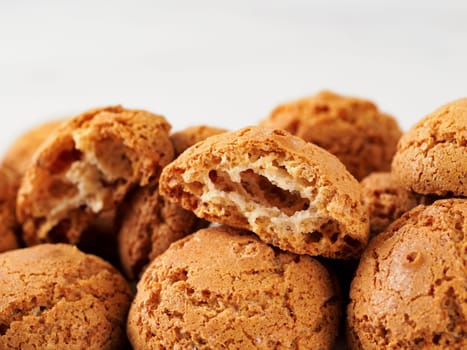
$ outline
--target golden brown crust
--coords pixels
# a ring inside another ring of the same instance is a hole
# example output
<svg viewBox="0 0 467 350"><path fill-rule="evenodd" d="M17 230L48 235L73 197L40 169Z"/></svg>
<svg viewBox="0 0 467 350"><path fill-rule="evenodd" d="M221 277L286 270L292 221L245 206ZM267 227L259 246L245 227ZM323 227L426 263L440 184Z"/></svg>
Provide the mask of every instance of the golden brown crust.
<svg viewBox="0 0 467 350"><path fill-rule="evenodd" d="M370 216L370 234L375 235L385 230L389 225L403 214L422 202L422 198L414 193L406 190L399 185L394 179L392 174L388 172L373 173L363 179L361 182L364 203L369 208Z"/></svg>
<svg viewBox="0 0 467 350"><path fill-rule="evenodd" d="M35 156L34 162L28 169L22 181L18 196L17 211L19 219L23 226L23 237L27 244L35 244L41 242L79 242L81 233L95 216L103 211L112 210L132 187L145 184L159 176L161 168L173 159L173 148L168 137L170 126L164 118L142 110L127 110L118 105L89 111L66 122L50 137Z"/></svg>
<svg viewBox="0 0 467 350"><path fill-rule="evenodd" d="M15 209L16 203L16 198L19 185L19 175L13 170L6 166L0 166L0 253L9 250L15 249L19 246L17 237L17 233L19 226L16 217Z"/></svg>
<svg viewBox="0 0 467 350"><path fill-rule="evenodd" d="M0 255L0 349L9 349L124 349L126 341L124 328L127 313L131 300L131 292L128 285L120 274L106 262L97 257L84 254L74 247L62 244L44 244L35 247L12 251Z"/></svg>
<svg viewBox="0 0 467 350"><path fill-rule="evenodd" d="M229 131L222 128L213 127L204 125L200 125L198 126L192 126L174 133L170 137L171 140L174 147L175 157L179 155L187 149L198 142L203 140L211 136L220 134Z"/></svg>
<svg viewBox="0 0 467 350"><path fill-rule="evenodd" d="M41 124L19 136L9 148L5 154L3 159L2 164L9 167L15 171L21 176L23 176L29 166L31 165L34 153L40 148L40 145L67 119L60 119L51 121Z"/></svg>
<svg viewBox="0 0 467 350"><path fill-rule="evenodd" d="M187 150L163 170L160 181L160 191L168 199L182 205L185 209L194 211L196 215L210 221L250 230L256 233L262 240L294 253L344 258L358 255L367 242L369 222L368 213L361 202L361 191L359 183L351 176L337 158L320 148L282 130L262 127L250 127L241 130L210 137Z"/></svg>
<svg viewBox="0 0 467 350"><path fill-rule="evenodd" d="M467 225L467 199L447 199L437 201L430 206L421 205L408 212L390 226L388 230L373 238L362 256L356 275L352 283L347 317L349 341L352 349L467 349L467 273L466 269Z"/></svg>
<svg viewBox="0 0 467 350"><path fill-rule="evenodd" d="M121 220L121 227L118 236L118 246L121 265L127 277L131 279L137 279L147 264L167 249L171 243L209 224L205 221L198 218L190 211L185 210L176 204L165 200L158 192L158 183L156 182L144 187L136 189L126 200L123 206L119 208Z"/></svg>
<svg viewBox="0 0 467 350"><path fill-rule="evenodd" d="M399 142L397 152L394 157L392 165L393 172L398 182L407 189L422 194L430 194L442 196L467 196L467 184L465 180L467 175L467 97L447 104L441 107L421 120L404 135Z"/></svg>
<svg viewBox="0 0 467 350"><path fill-rule="evenodd" d="M328 91L323 91L315 95L280 105L273 110L269 117L262 121L260 125L277 128L283 128L291 133L317 145L336 155L353 175L360 180L372 172L379 171L389 171L392 158L396 150L397 142L401 135L401 131L396 120L392 117L379 111L376 105L367 100L350 97L344 97Z"/></svg>
<svg viewBox="0 0 467 350"><path fill-rule="evenodd" d="M135 350L151 348L214 349L330 349L336 335L339 316L339 299L329 274L321 264L308 256L299 256L277 250L259 241L255 236L224 227L218 227L201 230L174 244L150 264L139 283L137 294L131 307L126 330Z"/></svg>

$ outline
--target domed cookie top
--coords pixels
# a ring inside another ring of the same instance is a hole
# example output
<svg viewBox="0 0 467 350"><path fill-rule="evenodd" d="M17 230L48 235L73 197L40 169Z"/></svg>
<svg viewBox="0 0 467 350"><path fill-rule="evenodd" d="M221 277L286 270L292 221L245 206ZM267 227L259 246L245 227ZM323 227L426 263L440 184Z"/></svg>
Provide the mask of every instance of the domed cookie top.
<svg viewBox="0 0 467 350"><path fill-rule="evenodd" d="M278 128L282 128L297 136L322 147L338 157L351 173L359 180L371 173L377 171L388 171L396 148L397 142L401 135L401 131L396 120L392 117L379 111L376 105L367 100L341 96L325 90L315 95L280 105L274 109L268 118L262 121L260 125Z"/></svg>
<svg viewBox="0 0 467 350"><path fill-rule="evenodd" d="M61 244L46 244L28 248L16 250L0 254L0 349L12 349L126 349L125 322L132 295L128 285L120 274L109 264L97 257L84 254L73 246Z"/></svg>
<svg viewBox="0 0 467 350"><path fill-rule="evenodd" d="M23 233L26 243L31 244L48 241L77 243L83 230L95 215L104 211L113 209L133 186L147 184L150 180L158 177L162 168L173 159L173 148L168 136L170 126L163 117L139 110L129 110L116 106L89 111L66 122L50 137L35 156L34 162L28 169L24 177L19 191L17 208L18 218L23 226Z"/></svg>
<svg viewBox="0 0 467 350"><path fill-rule="evenodd" d="M331 349L339 324L340 303L331 276L319 262L307 256L300 256L280 251L259 241L255 236L224 227L216 227L202 230L171 245L165 253L159 256L149 265L137 287L137 293L130 310L127 327L129 338L135 350L160 348L173 349L293 349Z"/></svg>
<svg viewBox="0 0 467 350"><path fill-rule="evenodd" d="M16 203L16 198L19 185L19 175L7 166L0 166L0 253L9 250L14 249L18 247L17 233L19 226L16 217L15 209Z"/></svg>
<svg viewBox="0 0 467 350"><path fill-rule="evenodd" d="M175 155L176 157L188 148L196 143L205 139L211 136L219 134L228 131L225 129L219 128L202 125L197 126L192 126L182 130L176 132L169 136L174 147Z"/></svg>
<svg viewBox="0 0 467 350"><path fill-rule="evenodd" d="M349 339L353 349L467 349L467 343L467 207L467 200L456 199L438 200L430 206L421 205L411 210L390 226L389 230L375 237L370 243L361 258L350 292L351 302L348 307Z"/></svg>
<svg viewBox="0 0 467 350"><path fill-rule="evenodd" d="M66 119L60 119L51 121L41 124L19 136L9 148L4 156L2 163L14 170L22 177L32 162L33 156L40 147L41 145Z"/></svg>
<svg viewBox="0 0 467 350"><path fill-rule="evenodd" d="M467 98L446 104L421 120L402 137L398 145L398 150L394 157L392 165L393 173L399 183L406 188L418 193L440 195L467 196Z"/></svg>
<svg viewBox="0 0 467 350"><path fill-rule="evenodd" d="M344 257L357 256L366 243L368 236L368 213L361 202L361 191L359 183L352 177L338 159L324 150L282 130L262 127L251 127L236 131L213 136L197 144L186 151L164 169L160 181L160 191L167 198L180 204L186 209L194 211L198 216L208 220L253 231L263 240L286 250L300 254L321 255L329 257Z"/></svg>

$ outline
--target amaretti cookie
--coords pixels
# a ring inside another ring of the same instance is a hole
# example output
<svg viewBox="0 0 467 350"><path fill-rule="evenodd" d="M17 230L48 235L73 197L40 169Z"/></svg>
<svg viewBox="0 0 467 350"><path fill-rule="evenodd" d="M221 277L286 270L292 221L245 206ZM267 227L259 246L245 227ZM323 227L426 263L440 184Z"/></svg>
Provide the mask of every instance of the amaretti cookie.
<svg viewBox="0 0 467 350"><path fill-rule="evenodd" d="M157 256L167 249L171 243L209 224L206 221L198 218L190 211L185 210L178 205L166 200L159 194L158 183L155 182L144 187L136 189L119 209L119 215L121 219L121 225L118 237L118 243L121 266L129 279L136 279L145 266Z"/></svg>
<svg viewBox="0 0 467 350"><path fill-rule="evenodd" d="M392 158L396 150L397 143L401 135L401 131L396 120L392 117L380 111L375 104L367 100L351 97L342 96L328 91L323 91L315 95L280 105L274 109L267 119L262 121L260 125L277 128L282 128L293 134L322 147L338 157L355 177L360 180L372 172L381 171L389 171Z"/></svg>
<svg viewBox="0 0 467 350"><path fill-rule="evenodd" d="M89 349L103 350L126 349L125 322L132 295L130 288L121 275L109 264L97 257L80 252L75 246L62 244L46 244L28 248L16 250L0 254L0 348L5 350L10 349Z"/></svg>
<svg viewBox="0 0 467 350"><path fill-rule="evenodd" d="M15 209L16 203L16 198L19 185L19 175L13 170L6 166L0 166L0 253L9 250L14 249L18 247L18 239L17 235L19 227L16 217Z"/></svg>
<svg viewBox="0 0 467 350"><path fill-rule="evenodd" d="M467 97L447 104L441 107L415 124L400 140L392 165L392 169L397 181L408 190L423 194L430 194L442 196L467 196Z"/></svg>
<svg viewBox="0 0 467 350"><path fill-rule="evenodd" d="M203 125L199 125L197 126L192 126L182 130L176 132L171 135L170 138L174 147L175 157L179 155L188 148L196 143L205 139L208 137L222 133L228 131L225 129Z"/></svg>
<svg viewBox="0 0 467 350"><path fill-rule="evenodd" d="M367 209L363 206L360 186L339 160L323 149L294 136L283 130L260 127L250 127L237 131L213 136L188 149L164 169L160 181L160 190L163 195L199 216L210 221L250 230L257 234L261 239L282 249L301 254L322 255L327 257L344 258L358 255L367 242L369 222Z"/></svg>
<svg viewBox="0 0 467 350"><path fill-rule="evenodd" d="M173 157L173 148L168 135L170 126L164 118L145 111L124 109L120 105L89 111L66 122L50 137L35 156L34 162L27 170L19 190L17 208L18 219L22 223L24 239L28 245L43 242L79 242L81 233L95 216L102 212L114 209L132 187L137 185L144 186L151 180L157 179L162 169Z"/></svg>
<svg viewBox="0 0 467 350"><path fill-rule="evenodd" d="M281 251L265 244L252 235L224 227L214 227L200 231L173 244L149 265L137 286L137 293L130 310L127 326L127 333L135 350L148 349L311 349L331 349L337 331L339 316L339 297L329 273L319 262L308 256L299 256Z"/></svg>
<svg viewBox="0 0 467 350"><path fill-rule="evenodd" d="M66 119L57 119L59 120L54 120L41 124L19 136L15 141L8 149L4 156L2 163L17 172L21 176L25 173L27 168L31 165L34 153L38 150L41 145Z"/></svg>
<svg viewBox="0 0 467 350"><path fill-rule="evenodd" d="M350 296L351 301L348 307L349 342L352 349L467 349L467 270L466 266L467 230L467 199L448 199L437 201L429 206L420 205L405 214L390 226L388 230L375 237L364 252L351 287Z"/></svg>
<svg viewBox="0 0 467 350"><path fill-rule="evenodd" d="M377 172L365 177L361 182L363 193L363 199L370 212L370 232L372 236L385 230L389 225L403 214L413 208L420 203L424 202L423 197L401 187L394 179L393 175L389 172Z"/></svg>

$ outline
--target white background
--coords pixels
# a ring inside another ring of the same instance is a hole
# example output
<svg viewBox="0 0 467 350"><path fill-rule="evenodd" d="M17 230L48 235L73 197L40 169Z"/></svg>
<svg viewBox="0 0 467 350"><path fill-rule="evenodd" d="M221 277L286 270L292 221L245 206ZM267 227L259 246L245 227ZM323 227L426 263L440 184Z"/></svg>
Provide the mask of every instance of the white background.
<svg viewBox="0 0 467 350"><path fill-rule="evenodd" d="M324 88L347 94L366 97L377 102L381 109L396 116L404 129L443 103L467 95L467 1L414 1L402 0L380 1L238 1L52 1L0 0L0 108L1 122L0 152L4 151L9 143L23 131L46 119L71 115L96 106L120 103L128 107L143 108L166 115L175 130L189 125L202 123L227 127L232 129L255 123L280 102L314 93Z"/></svg>

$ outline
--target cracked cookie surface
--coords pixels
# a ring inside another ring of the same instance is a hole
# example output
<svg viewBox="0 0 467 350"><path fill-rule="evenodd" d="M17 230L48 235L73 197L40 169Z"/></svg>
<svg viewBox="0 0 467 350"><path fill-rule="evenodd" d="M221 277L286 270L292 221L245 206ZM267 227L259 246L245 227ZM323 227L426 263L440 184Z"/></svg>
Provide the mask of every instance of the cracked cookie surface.
<svg viewBox="0 0 467 350"><path fill-rule="evenodd" d="M213 127L204 125L200 125L198 126L192 126L174 133L170 137L171 141L174 147L175 157L179 155L187 149L196 143L205 139L211 136L223 133L229 131L222 128Z"/></svg>
<svg viewBox="0 0 467 350"><path fill-rule="evenodd" d="M125 335L125 322L132 295L129 286L120 274L108 263L97 257L83 253L73 246L62 244L45 244L33 247L7 252L0 255L0 349L6 349L125 349L127 342Z"/></svg>
<svg viewBox="0 0 467 350"><path fill-rule="evenodd" d="M216 227L199 231L171 245L169 249L150 264L137 286L137 294L131 306L127 327L129 338L135 350L160 348L177 349L330 349L336 335L339 317L339 299L328 271L317 261L307 256L300 256L280 251L260 241L253 235L226 227Z"/></svg>
<svg viewBox="0 0 467 350"><path fill-rule="evenodd" d="M429 206L420 205L405 214L390 226L388 230L373 238L363 254L351 287L350 296L351 301L347 309L348 333L349 343L352 349L467 349L467 199L443 199Z"/></svg>
<svg viewBox="0 0 467 350"><path fill-rule="evenodd" d="M328 91L323 91L315 95L280 105L273 110L269 117L260 123L264 126L284 129L289 132L321 147L338 157L351 173L360 180L372 172L390 170L391 161L396 149L397 142L401 135L401 131L396 120L392 117L379 111L376 105L370 101L362 99L342 96Z"/></svg>
<svg viewBox="0 0 467 350"><path fill-rule="evenodd" d="M168 199L174 201L197 215L210 221L253 231L264 241L285 250L300 254L319 255L336 258L346 258L360 254L368 239L369 220L367 208L363 205L360 185L337 158L323 149L294 136L283 130L260 127L250 127L210 137L190 148L164 169L160 181L160 192Z"/></svg>
<svg viewBox="0 0 467 350"><path fill-rule="evenodd" d="M131 188L146 185L150 180L157 179L163 166L173 159L173 147L168 136L170 126L164 118L141 110L129 110L119 106L114 106L88 111L62 124L46 142L35 156L34 162L28 169L22 181L18 195L17 206L18 218L23 228L23 238L28 245L44 242L60 242L79 243L82 232L96 216L103 212L113 210Z"/></svg>
<svg viewBox="0 0 467 350"><path fill-rule="evenodd" d="M0 166L0 253L12 249L18 248L17 230L20 228L16 218L15 205L16 207L16 198L19 185L19 176L15 171L6 166Z"/></svg>
<svg viewBox="0 0 467 350"><path fill-rule="evenodd" d="M442 196L467 196L467 97L444 105L415 124L400 140L392 165L392 171L401 185L410 190L422 194L430 194Z"/></svg>

